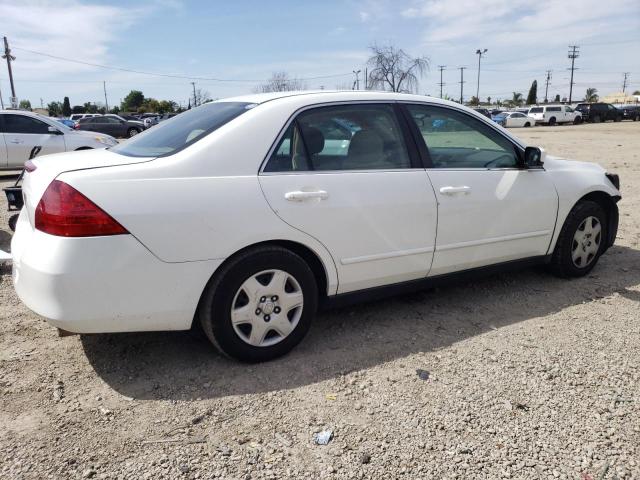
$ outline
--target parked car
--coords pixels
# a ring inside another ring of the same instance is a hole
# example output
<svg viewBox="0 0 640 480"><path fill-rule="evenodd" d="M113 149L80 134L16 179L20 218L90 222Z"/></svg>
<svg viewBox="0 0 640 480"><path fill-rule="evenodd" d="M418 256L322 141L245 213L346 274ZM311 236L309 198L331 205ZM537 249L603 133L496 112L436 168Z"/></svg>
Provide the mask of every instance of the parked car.
<svg viewBox="0 0 640 480"><path fill-rule="evenodd" d="M68 119L76 122L83 118L90 118L100 116L100 114L72 114Z"/></svg>
<svg viewBox="0 0 640 480"><path fill-rule="evenodd" d="M473 109L479 113L483 115L488 118L491 118L491 113L488 109L480 107L474 107Z"/></svg>
<svg viewBox="0 0 640 480"><path fill-rule="evenodd" d="M159 123L159 119L160 115L156 113L145 113L140 116L140 121L144 122L145 128L150 128L150 127Z"/></svg>
<svg viewBox="0 0 640 480"><path fill-rule="evenodd" d="M22 169L25 163L34 147L41 146L40 156L55 153L75 150L92 149L102 149L117 144L116 140L110 136L87 132L81 132L75 131L54 119L32 112L17 110L0 110L0 169Z"/></svg>
<svg viewBox="0 0 640 480"><path fill-rule="evenodd" d="M535 119L524 114L519 112L501 112L499 115L492 116L492 120L501 125L508 128L515 127L529 127L534 126L536 122Z"/></svg>
<svg viewBox="0 0 640 480"><path fill-rule="evenodd" d="M136 135L144 130L144 125L141 125L140 122L134 122L116 118L109 116L100 116L92 118L84 118L78 121L77 125L74 127L78 130L84 130L104 133L117 138L132 137Z"/></svg>
<svg viewBox="0 0 640 480"><path fill-rule="evenodd" d="M61 330L84 333L189 329L196 320L209 338L228 355L246 361L263 361L285 354L303 339L319 308L427 286L469 274L544 263L561 277L586 276L615 240L618 222L619 178L595 164L552 158L538 147L529 146L479 113L455 103L423 96L369 91L339 92L257 94L212 102L190 110L108 150L35 158L24 178L25 203L12 242L14 286L23 302ZM337 122L351 125L346 149L324 151Z"/></svg>
<svg viewBox="0 0 640 480"><path fill-rule="evenodd" d="M620 105L616 107L622 112L622 120L631 120L636 121L640 120L640 105L636 104L628 104L626 105Z"/></svg>
<svg viewBox="0 0 640 480"><path fill-rule="evenodd" d="M577 105L576 110L581 113L585 121L596 123L604 122L610 120L617 122L621 121L623 117L623 113L612 105L607 103L582 103Z"/></svg>
<svg viewBox="0 0 640 480"><path fill-rule="evenodd" d="M136 125L140 127L143 131L145 128L144 123L138 119L135 118L131 116L126 116L128 115L123 116L115 114L107 114L104 116L113 118L127 122L130 122L131 125Z"/></svg>
<svg viewBox="0 0 640 480"><path fill-rule="evenodd" d="M56 121L70 128L74 128L76 122L72 120L63 118L55 118Z"/></svg>
<svg viewBox="0 0 640 480"><path fill-rule="evenodd" d="M576 111L571 107L566 105L546 105L542 106L530 107L528 115L536 120L536 124L545 124L553 126L557 124L566 123L580 124L583 120L582 112Z"/></svg>

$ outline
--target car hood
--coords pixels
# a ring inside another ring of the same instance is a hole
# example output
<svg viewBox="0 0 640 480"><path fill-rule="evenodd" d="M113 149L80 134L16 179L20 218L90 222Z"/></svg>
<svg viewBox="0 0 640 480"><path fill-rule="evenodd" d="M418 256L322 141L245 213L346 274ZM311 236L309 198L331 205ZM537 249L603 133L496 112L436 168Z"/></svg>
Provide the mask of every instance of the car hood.
<svg viewBox="0 0 640 480"><path fill-rule="evenodd" d="M566 159L559 157L547 155L544 161L544 168L549 171L572 170L589 170L595 172L601 172L603 173L607 170L595 163L572 160Z"/></svg>
<svg viewBox="0 0 640 480"><path fill-rule="evenodd" d="M89 130L70 130L72 131L67 131L66 130L65 135L78 135L84 137L90 137L94 138L97 136L113 138L113 137L103 133L91 131Z"/></svg>

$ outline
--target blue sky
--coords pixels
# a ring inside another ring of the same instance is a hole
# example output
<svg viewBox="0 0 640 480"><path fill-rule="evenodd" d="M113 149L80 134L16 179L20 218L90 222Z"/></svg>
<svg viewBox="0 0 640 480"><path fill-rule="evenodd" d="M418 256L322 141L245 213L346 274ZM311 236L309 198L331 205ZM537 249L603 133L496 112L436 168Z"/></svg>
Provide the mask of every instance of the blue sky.
<svg viewBox="0 0 640 480"><path fill-rule="evenodd" d="M623 72L630 72L630 90L640 90L640 2L634 0L413 0L237 1L160 0L120 1L73 0L63 1L0 0L0 34L8 36L17 60L13 63L17 97L30 100L34 106L68 96L73 104L105 101L101 83L106 80L109 103L116 104L132 89L142 90L146 96L186 103L192 90L191 79L145 75L66 61L43 54L90 63L156 73L219 79L230 81L193 80L215 99L250 92L277 70L304 79L308 88L350 87L354 79L353 70L364 69L370 44L394 44L412 55L430 58L430 71L420 82L418 93L439 95L439 65L446 65L444 93L459 98L460 66L465 66L465 99L476 92L477 48L489 49L482 61L480 97L509 98L514 90L526 94L533 79L538 79L539 95L544 93L545 70L553 70L549 96L569 95L568 44L580 44L573 98L582 98L587 87L596 87L601 95L621 90ZM10 95L5 65L0 63L0 87L5 103Z"/></svg>

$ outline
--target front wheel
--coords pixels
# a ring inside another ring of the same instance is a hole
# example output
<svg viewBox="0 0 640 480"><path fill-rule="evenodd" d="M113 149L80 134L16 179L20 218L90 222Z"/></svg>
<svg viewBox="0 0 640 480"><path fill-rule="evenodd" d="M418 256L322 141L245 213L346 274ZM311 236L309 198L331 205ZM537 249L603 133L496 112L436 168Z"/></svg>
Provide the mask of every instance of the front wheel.
<svg viewBox="0 0 640 480"><path fill-rule="evenodd" d="M524 126L525 127L529 127L532 125L528 122L526 122Z"/></svg>
<svg viewBox="0 0 640 480"><path fill-rule="evenodd" d="M204 291L198 310L198 319L209 340L222 352L241 361L258 362L270 360L286 354L302 340L308 331L316 313L318 301L317 283L313 272L304 260L294 253L279 246L255 248L232 260L217 273Z"/></svg>
<svg viewBox="0 0 640 480"><path fill-rule="evenodd" d="M599 204L592 201L582 201L573 208L567 217L563 226L553 254L550 266L553 272L559 276L566 277L577 277L587 275L596 264L605 247L606 240L606 215L603 209Z"/></svg>
<svg viewBox="0 0 640 480"><path fill-rule="evenodd" d="M575 124L573 125L578 125L582 123L582 117L576 117L573 122Z"/></svg>
<svg viewBox="0 0 640 480"><path fill-rule="evenodd" d="M127 133L127 134L129 138L133 137L139 133L138 129L134 128L130 128Z"/></svg>

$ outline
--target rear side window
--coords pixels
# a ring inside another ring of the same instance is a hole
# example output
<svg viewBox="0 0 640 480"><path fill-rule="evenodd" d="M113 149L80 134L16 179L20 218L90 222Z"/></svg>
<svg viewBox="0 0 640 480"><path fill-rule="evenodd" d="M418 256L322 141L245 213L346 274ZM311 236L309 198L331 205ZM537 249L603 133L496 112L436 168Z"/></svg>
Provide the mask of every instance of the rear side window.
<svg viewBox="0 0 640 480"><path fill-rule="evenodd" d="M543 107L534 107L529 110L529 113L543 113L544 110Z"/></svg>
<svg viewBox="0 0 640 480"><path fill-rule="evenodd" d="M24 134L47 134L49 125L39 120L24 115L2 114L0 120L0 128L3 133Z"/></svg>
<svg viewBox="0 0 640 480"><path fill-rule="evenodd" d="M240 102L212 102L180 114L129 140L109 149L118 154L135 157L149 157L168 156L198 141L205 136L219 128L255 106L255 104Z"/></svg>
<svg viewBox="0 0 640 480"><path fill-rule="evenodd" d="M547 111L550 112L559 112L561 111L561 107L547 107Z"/></svg>
<svg viewBox="0 0 640 480"><path fill-rule="evenodd" d="M402 169L411 167L410 159L401 129L392 105L370 105L348 105L317 108L303 112L291 124L279 142L265 167L264 172L313 171Z"/></svg>

